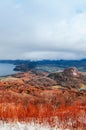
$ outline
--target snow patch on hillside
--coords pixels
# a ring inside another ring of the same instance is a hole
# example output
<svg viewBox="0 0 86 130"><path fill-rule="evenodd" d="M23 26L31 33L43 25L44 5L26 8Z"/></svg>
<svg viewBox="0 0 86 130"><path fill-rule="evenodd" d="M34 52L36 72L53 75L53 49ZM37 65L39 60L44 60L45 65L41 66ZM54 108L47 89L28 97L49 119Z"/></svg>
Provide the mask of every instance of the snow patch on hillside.
<svg viewBox="0 0 86 130"><path fill-rule="evenodd" d="M57 127L57 126L53 128L51 128L48 124L44 126L45 125L40 124L42 125L39 124L33 123L18 123L20 122L13 123L9 123L3 122L5 123L1 122L0 123L0 130L62 130L58 128ZM68 130L67 128L66 130Z"/></svg>

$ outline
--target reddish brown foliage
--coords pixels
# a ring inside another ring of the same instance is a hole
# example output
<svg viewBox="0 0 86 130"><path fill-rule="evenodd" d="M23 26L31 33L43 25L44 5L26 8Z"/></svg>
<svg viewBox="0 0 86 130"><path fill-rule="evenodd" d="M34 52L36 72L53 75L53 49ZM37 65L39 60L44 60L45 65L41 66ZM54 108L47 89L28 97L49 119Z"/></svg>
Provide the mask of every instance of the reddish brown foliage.
<svg viewBox="0 0 86 130"><path fill-rule="evenodd" d="M27 121L25 122L32 121L34 118L34 121L41 121L39 122L48 121L52 126L55 125L56 125L56 120L58 121L57 123L59 126L62 125L62 127L66 128L68 127L72 128L76 128L80 127L81 128L85 128L86 126L86 106L75 106L67 107L55 108L51 105L47 104L43 105L37 105L29 104L26 106L24 106L21 104L16 105L11 103L10 105L10 103L4 104L6 103L2 104L4 103L0 104L0 119L6 121L10 121L8 120L12 121L16 120L21 121Z"/></svg>
<svg viewBox="0 0 86 130"><path fill-rule="evenodd" d="M4 121L15 121L13 120L22 121L26 121L26 122L34 120L34 121L45 122L43 121L49 122L50 126L57 125L63 128L67 128L68 127L74 130L74 129L79 127L83 130L85 130L86 126L86 92L81 92L76 90L62 89L54 89L50 86L46 86L48 82L48 80L50 84L50 80L48 78L43 80L43 84L42 81L42 79L40 80L39 76L34 75L32 74L25 73L23 74L16 75L21 77L12 79L5 81L1 81L0 84L0 119ZM43 86L40 86L40 82L41 84ZM46 84L45 82L46 79Z"/></svg>

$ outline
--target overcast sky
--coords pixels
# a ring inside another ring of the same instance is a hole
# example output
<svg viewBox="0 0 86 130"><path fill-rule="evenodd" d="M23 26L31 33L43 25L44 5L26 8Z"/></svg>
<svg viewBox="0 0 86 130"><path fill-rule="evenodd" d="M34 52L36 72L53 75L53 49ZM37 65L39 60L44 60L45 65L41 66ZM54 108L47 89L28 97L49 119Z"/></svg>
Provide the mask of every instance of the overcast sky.
<svg viewBox="0 0 86 130"><path fill-rule="evenodd" d="M45 59L77 59L86 58L86 0L0 0L0 59L30 59L34 60Z"/></svg>

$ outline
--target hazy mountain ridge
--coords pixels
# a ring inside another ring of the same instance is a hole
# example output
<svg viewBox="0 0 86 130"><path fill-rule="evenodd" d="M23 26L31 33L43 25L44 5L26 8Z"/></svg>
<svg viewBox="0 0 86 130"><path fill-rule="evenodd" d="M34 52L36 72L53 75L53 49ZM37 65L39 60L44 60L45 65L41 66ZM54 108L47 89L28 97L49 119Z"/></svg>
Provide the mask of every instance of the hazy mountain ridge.
<svg viewBox="0 0 86 130"><path fill-rule="evenodd" d="M62 70L66 68L75 66L76 67L81 71L86 71L86 59L81 59L83 60L43 60L37 61L23 60L0 60L0 63L8 63L16 65L17 66L13 69L16 71L27 71L32 69L41 70L49 72L53 72L52 71L54 72L60 70Z"/></svg>
<svg viewBox="0 0 86 130"><path fill-rule="evenodd" d="M66 68L75 66L76 67L81 71L86 71L86 59L82 59L84 60L48 60L34 61L21 61L20 65L18 62L17 65L14 70L17 71L25 71L33 69L41 71L42 70L43 71L52 72L53 70L53 72L65 69Z"/></svg>

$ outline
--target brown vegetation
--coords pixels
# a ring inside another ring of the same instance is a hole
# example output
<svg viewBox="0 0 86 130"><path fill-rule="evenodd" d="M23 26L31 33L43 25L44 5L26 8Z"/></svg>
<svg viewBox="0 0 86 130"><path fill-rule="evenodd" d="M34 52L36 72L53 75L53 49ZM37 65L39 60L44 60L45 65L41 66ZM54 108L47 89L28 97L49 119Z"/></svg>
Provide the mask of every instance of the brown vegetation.
<svg viewBox="0 0 86 130"><path fill-rule="evenodd" d="M56 82L48 77L45 76L48 74L34 74L30 72L26 72L28 73L22 73L11 76L0 80L0 119L4 121L12 121L16 120L21 121L26 121L26 122L34 120L34 121L38 121L41 123L45 121L50 122L48 123L52 126L57 125L60 127L64 128L68 128L69 127L71 129L82 128L80 129L85 130L86 128L86 91L80 91L77 89L71 89L60 87L51 87L57 85Z"/></svg>

